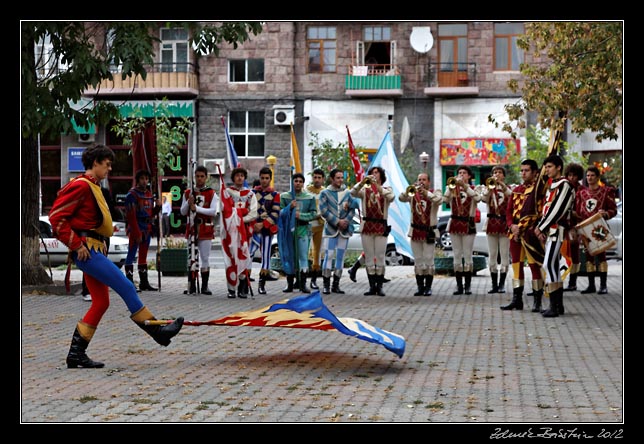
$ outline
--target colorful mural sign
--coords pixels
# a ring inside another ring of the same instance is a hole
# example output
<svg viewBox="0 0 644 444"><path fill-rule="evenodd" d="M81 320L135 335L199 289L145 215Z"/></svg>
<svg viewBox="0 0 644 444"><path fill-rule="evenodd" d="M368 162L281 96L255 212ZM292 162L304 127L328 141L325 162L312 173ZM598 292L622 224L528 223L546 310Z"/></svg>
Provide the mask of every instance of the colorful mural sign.
<svg viewBox="0 0 644 444"><path fill-rule="evenodd" d="M520 141L517 139L505 138L465 138L461 139L440 139L440 163L445 166L452 165L490 165L507 164L511 152L520 152Z"/></svg>

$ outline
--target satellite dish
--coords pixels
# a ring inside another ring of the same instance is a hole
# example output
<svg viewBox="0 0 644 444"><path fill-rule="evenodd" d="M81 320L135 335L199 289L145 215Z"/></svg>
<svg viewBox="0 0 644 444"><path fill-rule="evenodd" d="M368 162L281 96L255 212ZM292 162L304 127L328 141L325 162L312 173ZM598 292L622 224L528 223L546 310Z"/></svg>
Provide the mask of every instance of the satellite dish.
<svg viewBox="0 0 644 444"><path fill-rule="evenodd" d="M434 41L431 31L430 27L413 27L410 37L410 43L413 49L417 52L422 53L426 53L432 49Z"/></svg>
<svg viewBox="0 0 644 444"><path fill-rule="evenodd" d="M405 116L403 122L401 132L400 146L401 148L401 154L403 153L410 139L410 126L408 121L407 116Z"/></svg>

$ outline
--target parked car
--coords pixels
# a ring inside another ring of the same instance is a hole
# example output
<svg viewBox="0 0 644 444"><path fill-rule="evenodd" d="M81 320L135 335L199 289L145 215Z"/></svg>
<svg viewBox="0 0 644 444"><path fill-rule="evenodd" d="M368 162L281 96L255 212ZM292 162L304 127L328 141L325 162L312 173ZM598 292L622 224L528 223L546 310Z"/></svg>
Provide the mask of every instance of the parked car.
<svg viewBox="0 0 644 444"><path fill-rule="evenodd" d="M48 216L40 216L39 221L39 225L41 238L40 247L40 260L42 265L55 267L67 263L68 250L67 246L53 236L52 228ZM127 255L129 241L125 238L118 236L111 236L108 254L108 258L120 268L124 265Z"/></svg>

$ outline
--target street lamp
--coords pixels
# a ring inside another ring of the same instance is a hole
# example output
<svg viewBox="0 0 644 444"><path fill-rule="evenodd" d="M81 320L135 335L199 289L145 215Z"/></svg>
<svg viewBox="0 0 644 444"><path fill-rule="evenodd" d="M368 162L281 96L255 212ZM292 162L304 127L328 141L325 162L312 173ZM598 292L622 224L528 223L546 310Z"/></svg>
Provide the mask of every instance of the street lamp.
<svg viewBox="0 0 644 444"><path fill-rule="evenodd" d="M271 178L271 187L274 187L275 167L275 166L277 162L277 158L272 155L270 155L266 157L266 161L270 168L272 173Z"/></svg>
<svg viewBox="0 0 644 444"><path fill-rule="evenodd" d="M429 160L429 154L427 154L424 150L420 155L419 153L419 158L423 166L423 171L426 171L428 162Z"/></svg>

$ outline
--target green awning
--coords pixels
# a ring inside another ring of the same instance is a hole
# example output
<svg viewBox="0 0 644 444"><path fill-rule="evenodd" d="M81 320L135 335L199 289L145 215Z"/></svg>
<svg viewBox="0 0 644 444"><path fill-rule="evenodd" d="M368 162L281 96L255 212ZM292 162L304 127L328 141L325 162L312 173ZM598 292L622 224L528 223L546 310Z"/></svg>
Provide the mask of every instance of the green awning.
<svg viewBox="0 0 644 444"><path fill-rule="evenodd" d="M195 103L191 100L169 100L162 102L163 101L145 100L133 100L125 103L119 102L114 102L119 108L120 114L124 117L130 117L138 114L137 109L142 113L142 117L147 118L152 118L156 116L158 112L157 107L164 104L171 117L175 117L179 118L184 117L190 118L195 117Z"/></svg>
<svg viewBox="0 0 644 444"><path fill-rule="evenodd" d="M96 128L94 123L90 124L88 128L84 127L81 127L77 125L74 118L72 116L71 122L74 129L77 134L96 134Z"/></svg>

